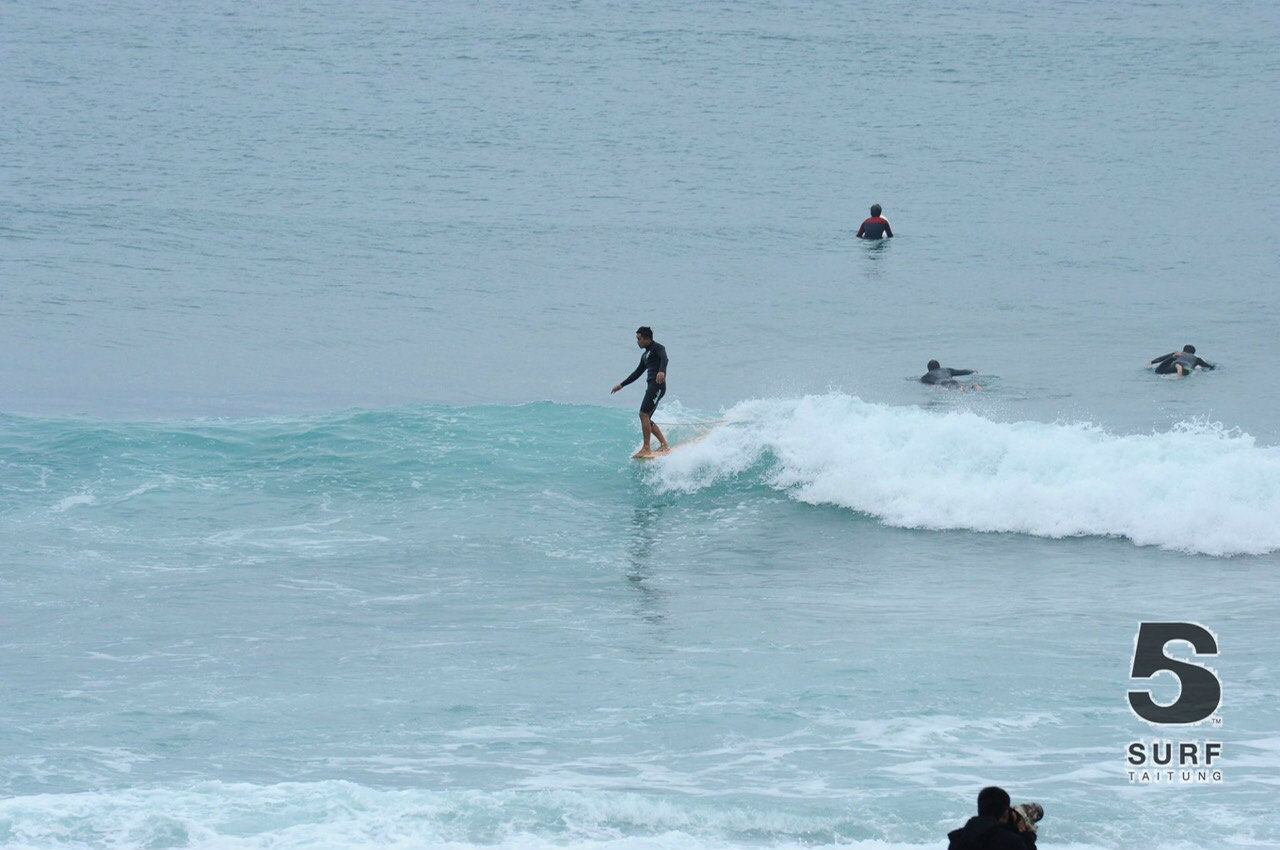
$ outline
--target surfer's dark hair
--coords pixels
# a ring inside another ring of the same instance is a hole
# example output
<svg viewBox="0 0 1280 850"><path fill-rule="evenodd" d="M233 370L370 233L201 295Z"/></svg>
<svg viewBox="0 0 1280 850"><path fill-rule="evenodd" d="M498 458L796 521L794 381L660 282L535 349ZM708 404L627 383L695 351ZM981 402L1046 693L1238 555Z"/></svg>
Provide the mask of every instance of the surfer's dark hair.
<svg viewBox="0 0 1280 850"><path fill-rule="evenodd" d="M653 340L653 330L648 326L641 326L635 332L644 339Z"/></svg>
<svg viewBox="0 0 1280 850"><path fill-rule="evenodd" d="M1196 350L1194 345L1188 344L1184 346L1183 351L1184 353L1195 354Z"/></svg>
<svg viewBox="0 0 1280 850"><path fill-rule="evenodd" d="M932 371L940 368L940 363L936 360L929 360L927 366L927 370Z"/></svg>
<svg viewBox="0 0 1280 850"><path fill-rule="evenodd" d="M1001 817L1010 807L1011 800L1009 795L1004 789L994 786L990 786L982 789L978 794L977 805L979 816Z"/></svg>
<svg viewBox="0 0 1280 850"><path fill-rule="evenodd" d="M881 206L878 204L873 204L870 208L870 212L873 217L881 215L882 210Z"/></svg>

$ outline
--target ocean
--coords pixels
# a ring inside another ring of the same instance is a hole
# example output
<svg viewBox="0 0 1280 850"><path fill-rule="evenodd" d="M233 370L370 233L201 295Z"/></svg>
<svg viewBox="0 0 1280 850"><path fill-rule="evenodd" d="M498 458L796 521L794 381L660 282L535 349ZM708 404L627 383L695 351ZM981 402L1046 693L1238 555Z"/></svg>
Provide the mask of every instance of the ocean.
<svg viewBox="0 0 1280 850"><path fill-rule="evenodd" d="M986 784L1044 806L1040 848L1280 848L1280 635L1280 398L1275 391L1280 153L1280 8L1269 3L933 2L877 7L813 3L369 2L41 4L8 0L0 15L0 807L0 847L918 848L943 846ZM655 416L678 450L637 463L639 385L608 393L637 363L640 324L669 350L668 392ZM1210 670L1222 697L1191 724L1144 720L1127 695L1148 690L1158 706L1196 702L1187 670ZM1203 628L1214 649L1174 640L1155 676L1134 675L1151 623ZM1171 381L1143 366L1188 342L1219 368ZM927 360L977 371L959 391L920 384ZM852 238L872 202L882 204L896 238L871 244ZM1130 759L1166 744L1195 751L1163 772Z"/></svg>

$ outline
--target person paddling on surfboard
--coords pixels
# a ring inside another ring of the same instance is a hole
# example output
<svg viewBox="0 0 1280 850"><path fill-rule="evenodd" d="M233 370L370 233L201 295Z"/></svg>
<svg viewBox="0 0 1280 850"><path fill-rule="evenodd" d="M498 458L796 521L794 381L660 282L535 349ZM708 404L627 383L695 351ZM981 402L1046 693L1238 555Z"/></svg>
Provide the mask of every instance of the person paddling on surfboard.
<svg viewBox="0 0 1280 850"><path fill-rule="evenodd" d="M920 382L927 384L959 389L963 390L964 386L954 379L956 377L977 374L975 370L942 367L937 360L930 360L927 364L927 372L919 378ZM974 383L971 388L976 391L982 390L978 384Z"/></svg>
<svg viewBox="0 0 1280 850"><path fill-rule="evenodd" d="M1212 370L1216 368L1214 364L1204 360L1196 355L1196 349L1194 345L1188 344L1183 347L1181 352L1173 352L1154 359L1147 364L1147 368L1154 369L1156 373L1162 375L1173 374L1180 378L1197 368Z"/></svg>
<svg viewBox="0 0 1280 850"><path fill-rule="evenodd" d="M658 452L668 452L670 448L659 426L650 420L660 399L665 395L668 358L665 347L653 340L653 330L647 326L642 326L636 330L636 343L644 352L636 369L624 380L612 388L611 394L619 392L622 388L635 381L642 373L647 371L647 387L639 411L644 446L632 457L639 458L652 456L651 435L656 436L660 444Z"/></svg>

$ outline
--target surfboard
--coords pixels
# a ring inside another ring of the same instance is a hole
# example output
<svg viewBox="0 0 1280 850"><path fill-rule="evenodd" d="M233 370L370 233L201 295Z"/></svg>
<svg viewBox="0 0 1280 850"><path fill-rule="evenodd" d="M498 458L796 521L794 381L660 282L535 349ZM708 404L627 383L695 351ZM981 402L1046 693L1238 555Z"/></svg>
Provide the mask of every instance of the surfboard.
<svg viewBox="0 0 1280 850"><path fill-rule="evenodd" d="M638 452L631 457L636 460L651 460L664 457L680 449L699 442L704 439L710 434L712 429L708 429L707 431L689 439L677 443L673 445L666 451L653 451L648 453Z"/></svg>

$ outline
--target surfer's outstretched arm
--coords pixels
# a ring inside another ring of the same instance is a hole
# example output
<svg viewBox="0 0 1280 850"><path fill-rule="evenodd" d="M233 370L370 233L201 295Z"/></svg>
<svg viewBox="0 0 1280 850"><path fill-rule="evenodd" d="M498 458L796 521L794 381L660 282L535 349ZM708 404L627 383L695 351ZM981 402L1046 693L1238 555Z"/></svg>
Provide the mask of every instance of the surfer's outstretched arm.
<svg viewBox="0 0 1280 850"><path fill-rule="evenodd" d="M611 394L618 392L622 388L633 382L645 371L646 365L644 358L642 357L640 362L636 369L624 380L612 388Z"/></svg>

